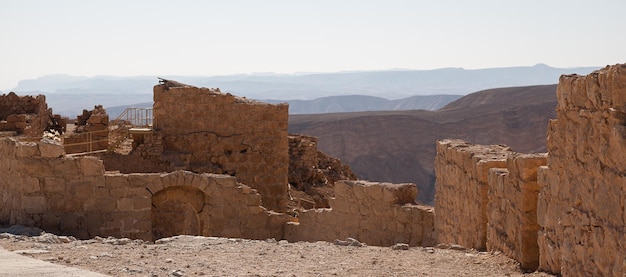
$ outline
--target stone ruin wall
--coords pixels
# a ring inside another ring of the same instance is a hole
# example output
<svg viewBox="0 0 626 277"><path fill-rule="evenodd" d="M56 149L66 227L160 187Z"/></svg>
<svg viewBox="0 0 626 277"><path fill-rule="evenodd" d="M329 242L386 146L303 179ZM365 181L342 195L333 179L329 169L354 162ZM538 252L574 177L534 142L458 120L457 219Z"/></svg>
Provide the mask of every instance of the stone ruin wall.
<svg viewBox="0 0 626 277"><path fill-rule="evenodd" d="M561 76L557 90L557 119L549 122L547 148L549 152L547 167L542 167L539 172L539 182L541 186L538 209L540 260L540 269L565 275L608 276L626 276L626 168L626 63L605 68L585 76Z"/></svg>
<svg viewBox="0 0 626 277"><path fill-rule="evenodd" d="M126 174L105 171L102 161L94 157L64 157L63 146L47 140L36 142L19 142L13 138L0 138L0 198L3 204L0 208L0 225L18 224L41 228L49 232L76 236L83 239L95 236L110 236L136 238L147 240L178 234L254 238L259 239L283 236L283 227L289 216L268 211L261 206L261 196L254 189L236 182L236 178L228 175L202 174L180 171L170 173Z"/></svg>
<svg viewBox="0 0 626 277"><path fill-rule="evenodd" d="M501 251L506 255L518 261L523 269L533 271L538 268L539 254L537 235L539 228L537 221L537 205L539 186L537 179L538 168L546 164L547 154L528 154L512 153L508 156L506 168L495 168L490 170L488 183L489 185L487 211L487 241L486 246L489 251Z"/></svg>
<svg viewBox="0 0 626 277"><path fill-rule="evenodd" d="M53 113L47 106L44 95L39 95L35 97L31 96L19 96L12 92L8 94L0 95L0 131L14 131L18 135L23 135L33 137L41 137L42 133L48 126Z"/></svg>
<svg viewBox="0 0 626 277"><path fill-rule="evenodd" d="M188 86L171 86L164 84L154 87L154 122L157 135L162 138L163 158L177 169L184 169L196 172L208 172L225 174L236 176L239 181L258 190L262 197L264 207L282 212L286 210L289 162L287 125L288 121L288 105L284 104L273 105L249 100L222 93L217 89L199 88Z"/></svg>
<svg viewBox="0 0 626 277"><path fill-rule="evenodd" d="M340 181L335 184L335 196L330 203L333 209L317 209L301 212L298 224L288 223L295 220L291 215L269 211L262 206L261 196L257 190L240 183L232 176L206 173L200 174L180 170L169 173L136 173L128 174L105 170L102 160L92 156L70 157L64 155L63 146L52 141L21 142L13 138L0 138L0 199L5 204L0 207L0 225L22 225L41 228L49 232L74 236L84 239L96 236L110 236L149 240L181 234L262 239L268 238L287 239L292 241L315 240L331 241L352 237L371 245L389 246L399 242L415 246L434 245L433 226L434 215L432 207L414 204L417 191L415 184L395 184L360 181Z"/></svg>
<svg viewBox="0 0 626 277"><path fill-rule="evenodd" d="M65 150L66 154L92 152L94 151L107 150L109 145L109 117L105 110L102 106L98 105L91 111L83 110L82 114L77 116L76 127L73 133L68 134L64 137L63 142L65 146Z"/></svg>
<svg viewBox="0 0 626 277"><path fill-rule="evenodd" d="M435 229L439 243L456 243L477 249L498 250L519 261L523 269L536 269L566 276L624 276L626 272L626 204L626 161L626 65L614 65L585 76L561 76L557 91L557 118L549 123L547 135L548 154L521 154L512 152L498 146L476 146L453 140L444 140L437 143L436 175L437 181ZM486 218L481 213L482 207L487 207ZM498 156L507 157L498 163ZM489 187L485 198L485 186ZM487 231L483 241L483 230ZM486 169L489 173L485 182Z"/></svg>
<svg viewBox="0 0 626 277"><path fill-rule="evenodd" d="M539 167L546 164L547 154L524 154L516 153L501 145L475 145L459 140L443 140L438 142L436 163L437 189L435 200L435 226L438 243L452 243L480 250L500 251L519 262L522 269L533 271L537 269L539 258L537 211L539 186L537 174Z"/></svg>
<svg viewBox="0 0 626 277"><path fill-rule="evenodd" d="M437 153L435 161L436 184L435 203L436 218L434 224L438 242L450 244L458 244L463 246L480 250L486 250L487 232L487 211L489 186L488 181L490 168L506 168L507 158L511 152L508 147L497 145L483 146L466 143L460 140L443 140L437 142Z"/></svg>
<svg viewBox="0 0 626 277"><path fill-rule="evenodd" d="M432 207L415 204L417 189L415 184L395 184L345 180L336 182L334 186L335 198L330 199L330 208L306 210L299 214L299 223L289 222L285 227L285 239L292 241L332 241L339 239L353 238L368 245L389 246L398 243L405 243L411 246L434 246L434 231L433 227L434 213Z"/></svg>

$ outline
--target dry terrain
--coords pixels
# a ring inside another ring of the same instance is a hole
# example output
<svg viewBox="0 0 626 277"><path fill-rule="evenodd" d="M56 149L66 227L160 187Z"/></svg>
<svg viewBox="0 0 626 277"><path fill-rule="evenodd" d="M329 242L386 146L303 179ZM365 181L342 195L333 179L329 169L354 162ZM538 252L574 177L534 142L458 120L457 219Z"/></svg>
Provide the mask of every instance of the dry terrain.
<svg viewBox="0 0 626 277"><path fill-rule="evenodd" d="M318 148L331 156L340 158L343 163L348 164L360 179L395 183L412 182L417 184L420 191L418 201L432 205L434 197L434 176L433 167L435 155L435 142L440 139L455 138L478 144L505 144L511 147L514 151L528 153L545 151L548 119L555 118L556 98L556 85L491 89L470 94L436 111L417 110L411 111L389 111L300 115L289 115L289 132L318 137Z"/></svg>
<svg viewBox="0 0 626 277"><path fill-rule="evenodd" d="M0 234L0 247L39 259L59 264L86 269L115 276L320 276L521 276L525 274L520 271L517 263L500 253L489 253L448 246L395 249L391 247L378 247L361 245L355 241L351 243L358 246L345 246L351 242L300 242L292 243L270 239L266 241L228 238L181 236L161 239L154 243L137 240L109 238L96 238L88 240L77 240L71 237L59 236L47 233L32 235ZM534 276L552 276L544 273L535 272L525 275Z"/></svg>

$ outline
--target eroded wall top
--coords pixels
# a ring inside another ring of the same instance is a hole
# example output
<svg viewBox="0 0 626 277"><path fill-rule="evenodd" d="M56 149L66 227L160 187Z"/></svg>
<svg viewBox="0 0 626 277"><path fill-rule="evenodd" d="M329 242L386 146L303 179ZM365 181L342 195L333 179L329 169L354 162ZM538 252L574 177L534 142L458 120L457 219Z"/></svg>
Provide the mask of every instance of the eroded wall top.
<svg viewBox="0 0 626 277"><path fill-rule="evenodd" d="M288 170L289 162L287 126L288 122L288 105L284 104L275 105L253 101L234 96L228 93L221 93L219 89L199 88L167 81L154 87L154 117L155 131L162 135L164 156L173 166L198 172L207 172L234 175L241 182L258 189L262 196L264 206L280 211L285 211L288 183Z"/></svg>

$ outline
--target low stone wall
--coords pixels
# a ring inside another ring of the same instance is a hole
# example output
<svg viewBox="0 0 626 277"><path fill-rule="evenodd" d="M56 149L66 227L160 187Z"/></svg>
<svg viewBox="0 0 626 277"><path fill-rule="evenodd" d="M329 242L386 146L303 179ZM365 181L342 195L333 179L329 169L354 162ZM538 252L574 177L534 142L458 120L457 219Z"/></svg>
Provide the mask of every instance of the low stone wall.
<svg viewBox="0 0 626 277"><path fill-rule="evenodd" d="M89 238L97 235L136 238L147 240L175 234L255 238L282 238L284 222L291 220L289 216L268 211L261 206L261 196L254 189L236 182L236 177L213 174L197 174L185 171L178 171L170 173L126 174L105 171L102 161L94 157L64 157L63 146L50 141L30 142L20 142L12 138L0 138L0 199L4 202L0 207L0 225L17 224L41 228L49 232L71 235L81 238Z"/></svg>
<svg viewBox="0 0 626 277"><path fill-rule="evenodd" d="M608 67L585 76L561 76L557 90L557 119L549 122L547 148L549 152L548 166L540 169L539 176L540 189L538 210L540 261L540 268L548 272L583 276L624 276L626 272L626 175L626 163L624 159L626 154L626 63Z"/></svg>
<svg viewBox="0 0 626 277"><path fill-rule="evenodd" d="M437 142L437 155L435 161L436 184L435 205L436 216L434 225L438 243L456 244L479 250L485 250L487 239L487 225L488 186L489 169L494 168L506 168L508 156L512 153L507 147L499 145L491 145L487 146L470 144L459 140L443 140Z"/></svg>
<svg viewBox="0 0 626 277"><path fill-rule="evenodd" d="M428 246L434 244L433 226L434 214L432 207L415 204L414 200L417 194L417 187L413 184L401 184L379 183L363 181L337 181L335 185L335 198L330 200L331 209L316 209L304 211L299 214L299 223L288 223L285 227L285 238L290 241L332 241L339 239L354 238L369 245L387 246L399 243L406 243L412 246Z"/></svg>
<svg viewBox="0 0 626 277"><path fill-rule="evenodd" d="M507 169L495 168L490 170L488 182L489 186L487 210L487 250L492 251L498 250L519 261L523 269L533 271L538 268L539 258L539 249L537 239L537 232L539 228L537 221L537 202L539 187L537 180L537 172L539 167L546 164L546 154L525 154L513 153L507 160Z"/></svg>

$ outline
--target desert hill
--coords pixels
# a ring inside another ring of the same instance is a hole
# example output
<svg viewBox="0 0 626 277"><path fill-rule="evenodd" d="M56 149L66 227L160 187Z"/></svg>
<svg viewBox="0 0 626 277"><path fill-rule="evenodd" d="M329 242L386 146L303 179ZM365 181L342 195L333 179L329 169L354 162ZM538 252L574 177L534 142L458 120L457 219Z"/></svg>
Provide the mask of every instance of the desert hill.
<svg viewBox="0 0 626 277"><path fill-rule="evenodd" d="M319 138L319 149L340 159L351 166L354 172L362 179L397 183L404 182L415 182L421 190L419 201L432 204L434 193L434 182L433 165L435 154L435 141L444 138L459 138L473 143L486 144L505 144L519 152L538 152L545 151L545 137L548 120L555 117L556 97L556 85L543 85L539 86L502 88L476 92L449 104L437 111L416 110L408 111L385 111L307 115L290 115L289 132L315 136Z"/></svg>

